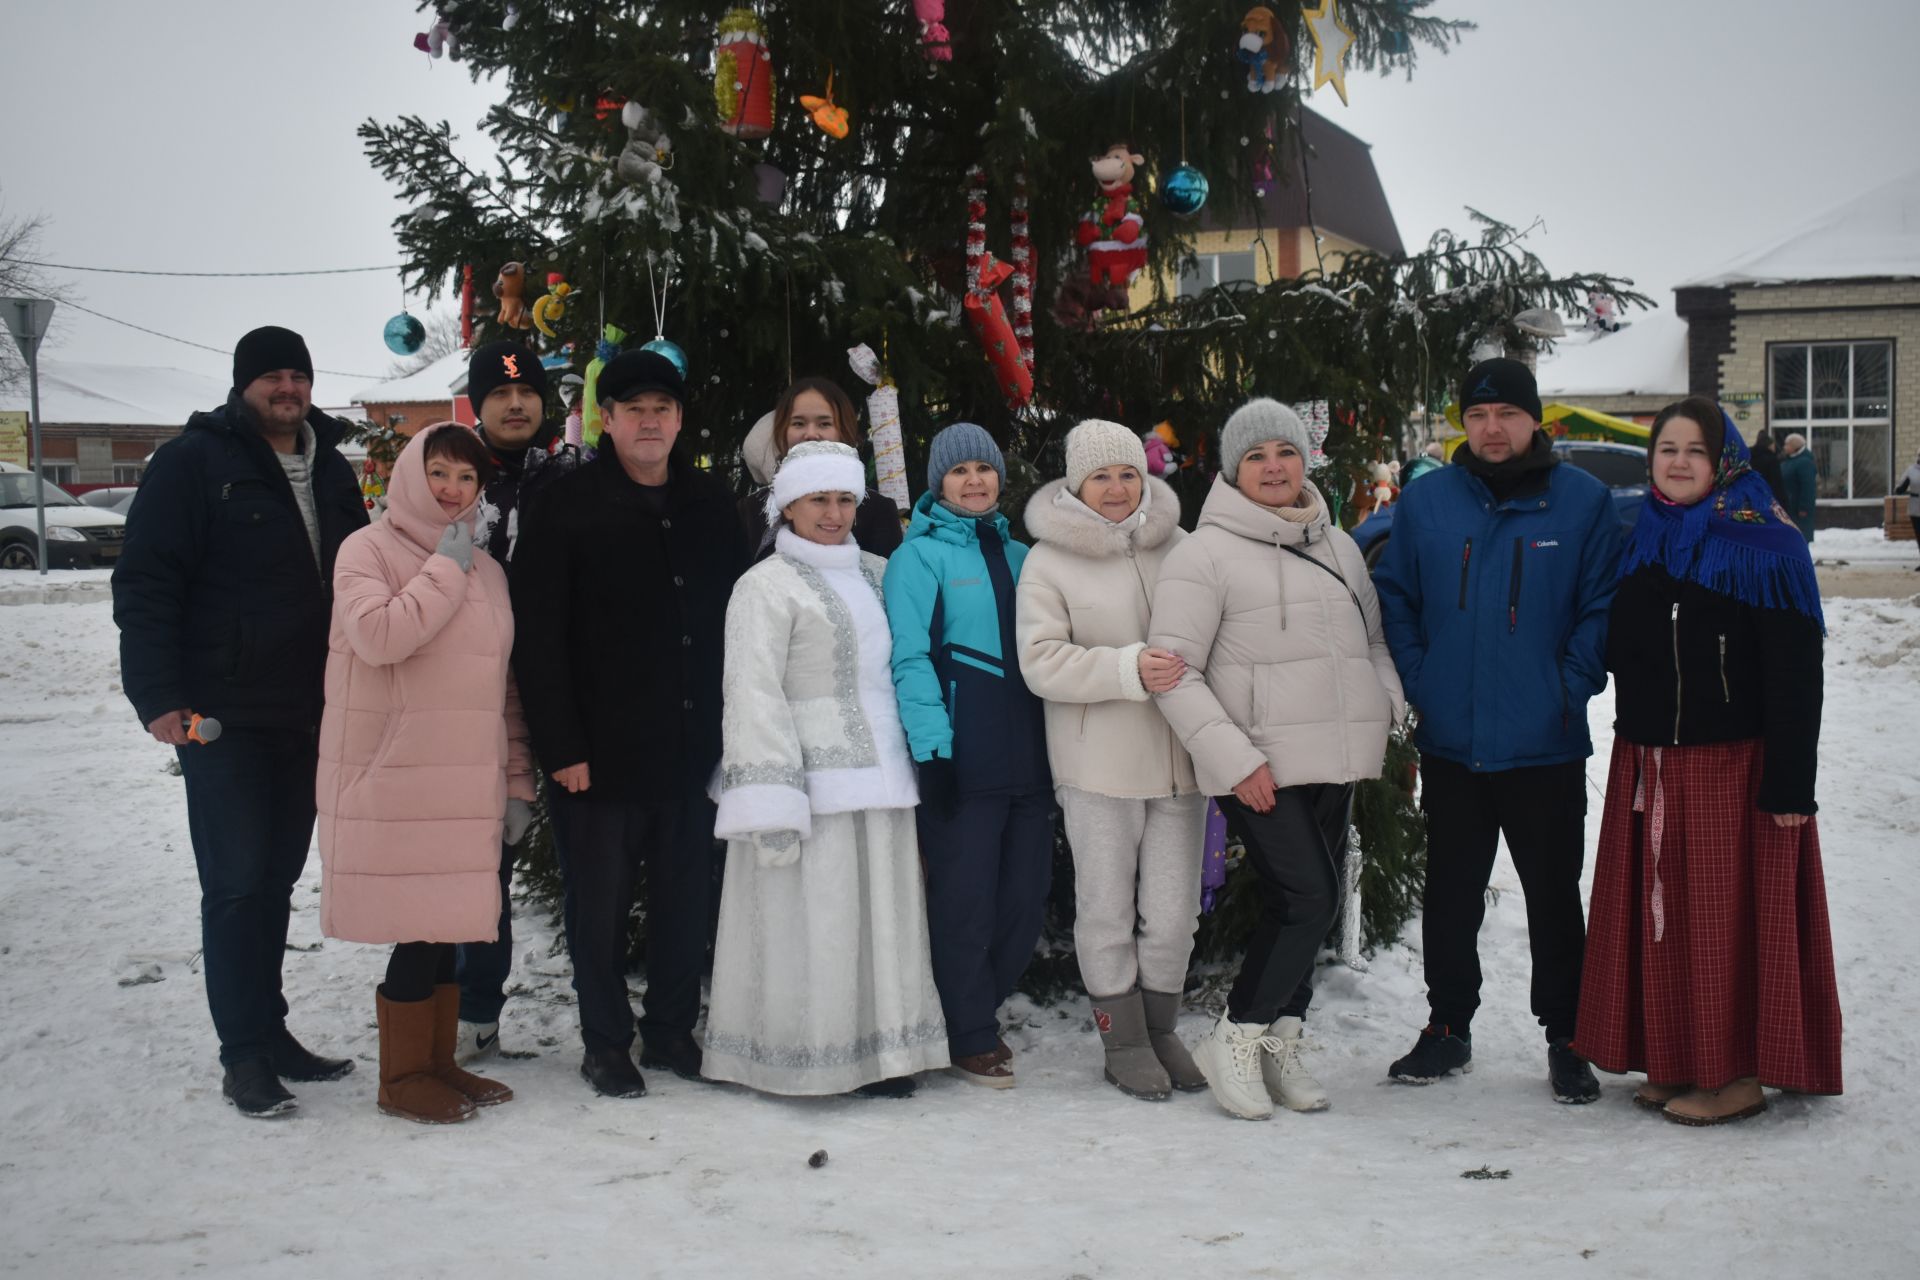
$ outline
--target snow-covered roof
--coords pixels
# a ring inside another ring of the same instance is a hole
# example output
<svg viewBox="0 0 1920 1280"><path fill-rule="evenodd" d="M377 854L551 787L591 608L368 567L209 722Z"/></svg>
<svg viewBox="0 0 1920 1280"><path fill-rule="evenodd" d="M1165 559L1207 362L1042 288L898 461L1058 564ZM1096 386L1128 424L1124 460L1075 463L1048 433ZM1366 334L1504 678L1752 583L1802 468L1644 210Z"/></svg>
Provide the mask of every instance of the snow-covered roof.
<svg viewBox="0 0 1920 1280"><path fill-rule="evenodd" d="M1648 395L1686 396L1688 389L1688 323L1668 309L1645 313L1616 332L1578 331L1555 343L1554 351L1538 357L1537 380L1543 399L1589 396Z"/></svg>
<svg viewBox="0 0 1920 1280"><path fill-rule="evenodd" d="M39 363L39 387L42 422L56 424L181 427L195 411L209 410L225 403L230 390L226 379L172 367L91 363L42 358ZM15 388L0 392L0 409L28 410L30 398L28 383L23 378Z"/></svg>
<svg viewBox="0 0 1920 1280"><path fill-rule="evenodd" d="M1904 277L1920 277L1920 170L1916 170L1835 207L1712 272L1682 282L1681 287L1715 287L1811 280Z"/></svg>
<svg viewBox="0 0 1920 1280"><path fill-rule="evenodd" d="M368 386L355 393L351 398L354 404L390 404L435 403L451 401L456 394L456 385L464 389L469 353L463 349L451 353L410 374Z"/></svg>

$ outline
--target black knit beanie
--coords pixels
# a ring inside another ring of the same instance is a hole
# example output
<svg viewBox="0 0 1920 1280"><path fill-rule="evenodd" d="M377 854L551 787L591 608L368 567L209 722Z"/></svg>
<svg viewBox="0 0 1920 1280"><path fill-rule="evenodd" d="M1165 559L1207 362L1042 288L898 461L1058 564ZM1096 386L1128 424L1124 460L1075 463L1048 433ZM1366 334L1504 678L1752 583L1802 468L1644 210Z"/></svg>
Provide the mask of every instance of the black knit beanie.
<svg viewBox="0 0 1920 1280"><path fill-rule="evenodd" d="M476 414L492 390L500 386L515 383L527 385L544 398L547 387L546 372L538 357L518 342L510 340L500 340L477 347L470 356L468 371L467 396Z"/></svg>
<svg viewBox="0 0 1920 1280"><path fill-rule="evenodd" d="M244 335L235 348L233 363L233 388L243 389L260 376L281 369L294 369L305 373L310 381L313 376L313 365L303 338L291 330L276 326L262 326Z"/></svg>
<svg viewBox="0 0 1920 1280"><path fill-rule="evenodd" d="M1535 422L1541 421L1542 407L1534 374L1520 361L1504 358L1481 361L1469 370L1461 385L1459 406L1462 411L1479 404L1509 404L1526 410Z"/></svg>

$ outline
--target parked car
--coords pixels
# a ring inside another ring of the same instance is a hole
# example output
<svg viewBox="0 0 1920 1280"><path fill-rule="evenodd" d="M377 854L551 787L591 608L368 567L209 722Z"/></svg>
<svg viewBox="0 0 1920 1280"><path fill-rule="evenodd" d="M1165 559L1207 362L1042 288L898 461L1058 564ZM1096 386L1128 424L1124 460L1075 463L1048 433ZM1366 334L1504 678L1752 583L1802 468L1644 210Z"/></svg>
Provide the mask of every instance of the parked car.
<svg viewBox="0 0 1920 1280"><path fill-rule="evenodd" d="M1588 472L1607 485L1623 525L1630 528L1635 522L1648 492L1647 453L1644 447L1587 440L1559 440L1554 442L1554 451L1564 462ZM1375 511L1350 531L1370 570L1376 565L1391 535L1397 503Z"/></svg>
<svg viewBox="0 0 1920 1280"><path fill-rule="evenodd" d="M87 505L57 485L44 482L44 500L49 569L111 568L117 561L124 544L126 517ZM14 464L0 462L0 569L31 570L39 568L39 542L36 517L36 480L32 471Z"/></svg>
<svg viewBox="0 0 1920 1280"><path fill-rule="evenodd" d="M137 486L110 486L92 490L76 495L86 505L125 516L138 492Z"/></svg>

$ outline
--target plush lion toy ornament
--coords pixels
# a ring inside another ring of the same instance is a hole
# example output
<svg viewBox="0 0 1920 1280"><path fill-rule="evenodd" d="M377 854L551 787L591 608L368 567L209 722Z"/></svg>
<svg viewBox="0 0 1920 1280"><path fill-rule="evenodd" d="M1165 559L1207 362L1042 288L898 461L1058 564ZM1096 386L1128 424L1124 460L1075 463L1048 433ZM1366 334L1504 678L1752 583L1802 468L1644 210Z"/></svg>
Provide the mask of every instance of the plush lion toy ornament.
<svg viewBox="0 0 1920 1280"><path fill-rule="evenodd" d="M504 327L526 329L532 328L532 321L524 295L526 284L526 267L520 262L507 262L500 270L492 289L493 294L501 303L495 320Z"/></svg>

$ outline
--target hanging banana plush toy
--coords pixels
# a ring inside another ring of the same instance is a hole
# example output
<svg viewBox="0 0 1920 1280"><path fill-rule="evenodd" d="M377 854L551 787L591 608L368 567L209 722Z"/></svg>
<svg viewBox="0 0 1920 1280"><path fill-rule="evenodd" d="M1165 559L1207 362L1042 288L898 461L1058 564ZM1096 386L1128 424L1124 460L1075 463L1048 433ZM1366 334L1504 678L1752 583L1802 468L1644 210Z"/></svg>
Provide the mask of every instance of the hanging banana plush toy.
<svg viewBox="0 0 1920 1280"><path fill-rule="evenodd" d="M566 311L566 300L573 288L566 282L562 273L552 272L547 275L548 292L534 302L531 311L534 326L544 335L551 338L559 338L557 327L563 319Z"/></svg>
<svg viewBox="0 0 1920 1280"><path fill-rule="evenodd" d="M594 359L587 364L582 402L583 422L583 439L587 446L597 448L602 430L602 425L597 388L597 378L607 363L619 353L621 344L628 334L622 329L610 323L603 327L602 338L597 345Z"/></svg>

